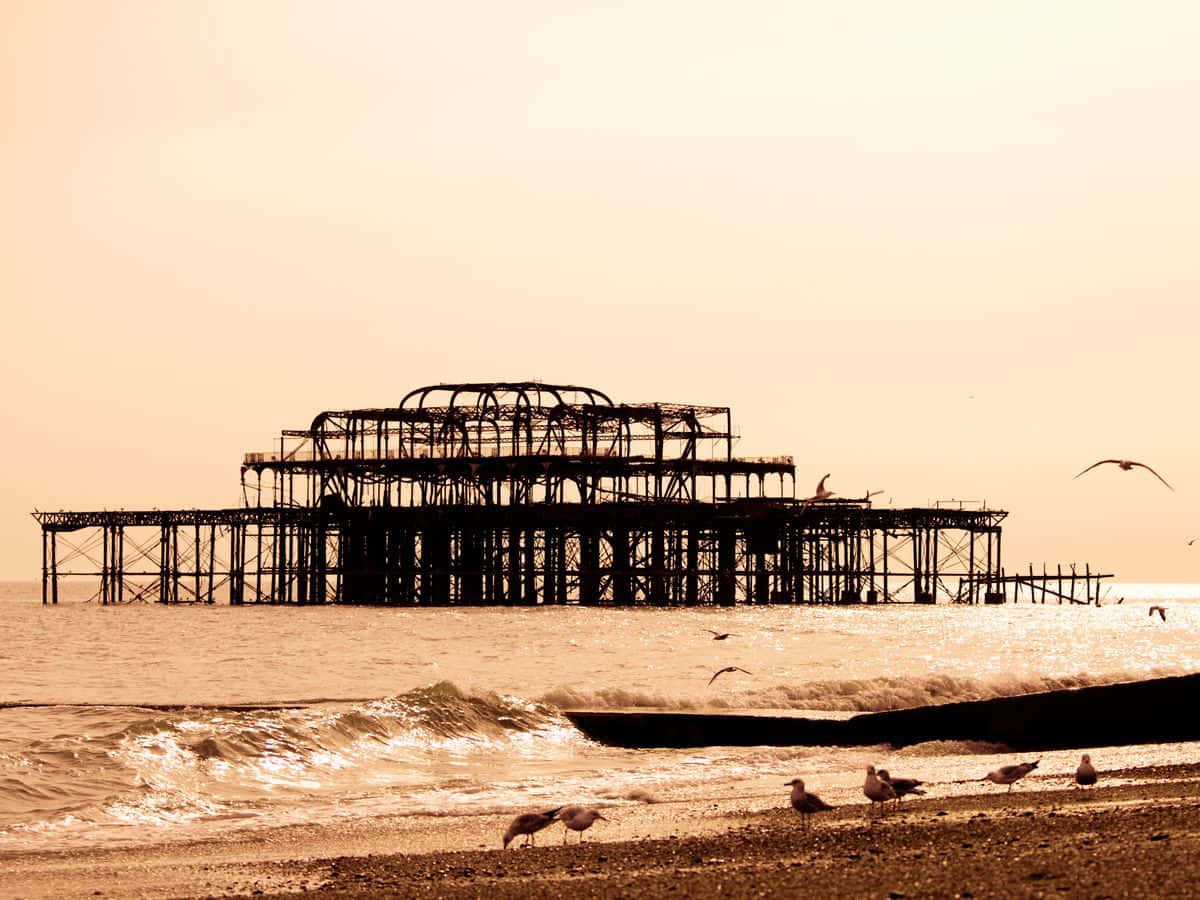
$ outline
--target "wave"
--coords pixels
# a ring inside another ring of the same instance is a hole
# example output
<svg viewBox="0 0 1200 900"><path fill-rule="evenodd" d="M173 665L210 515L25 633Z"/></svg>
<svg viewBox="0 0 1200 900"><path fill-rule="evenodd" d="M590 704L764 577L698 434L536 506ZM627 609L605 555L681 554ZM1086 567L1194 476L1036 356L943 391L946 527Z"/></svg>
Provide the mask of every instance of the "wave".
<svg viewBox="0 0 1200 900"><path fill-rule="evenodd" d="M3 715L18 718L0 741L0 831L48 823L157 824L248 815L279 802L302 810L305 798L352 796L365 790L429 783L428 773L445 768L447 760L503 757L518 750L526 757L585 740L555 708L516 697L466 692L448 681L388 697L363 701L326 701L307 706L281 705L180 707L35 705L7 709Z"/></svg>
<svg viewBox="0 0 1200 900"><path fill-rule="evenodd" d="M689 710L700 709L767 709L836 712L874 712L986 699L1139 680L1183 673L1172 670L1159 670L1151 672L1079 673L1060 676L1030 675L1007 675L980 677L940 674L917 676L890 676L865 679L827 680L745 689L716 697L674 696L660 692L646 692L615 688L585 689L561 686L543 695L540 700L561 709L595 709L650 708Z"/></svg>

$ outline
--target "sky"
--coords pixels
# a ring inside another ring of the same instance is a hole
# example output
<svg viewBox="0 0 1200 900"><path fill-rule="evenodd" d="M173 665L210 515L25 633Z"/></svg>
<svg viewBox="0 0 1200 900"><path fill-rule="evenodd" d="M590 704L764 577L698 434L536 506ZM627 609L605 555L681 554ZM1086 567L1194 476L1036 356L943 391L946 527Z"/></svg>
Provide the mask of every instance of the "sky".
<svg viewBox="0 0 1200 900"><path fill-rule="evenodd" d="M0 0L0 284L5 323L0 364L5 434L0 471L0 579L40 578L41 546L33 509L212 507L239 503L240 459L327 409L395 405L411 387L442 382L539 380L595 386L619 402L664 401L732 406L741 455L793 455L801 494L829 471L828 489L908 507L956 497L1006 510L1004 565L1087 563L1126 581L1199 581L1200 418L1194 414L1200 235L1200 5L1189 2L739 2L486 3ZM1172 493L1144 470L1080 469L1111 456L1147 461L1176 488Z"/></svg>

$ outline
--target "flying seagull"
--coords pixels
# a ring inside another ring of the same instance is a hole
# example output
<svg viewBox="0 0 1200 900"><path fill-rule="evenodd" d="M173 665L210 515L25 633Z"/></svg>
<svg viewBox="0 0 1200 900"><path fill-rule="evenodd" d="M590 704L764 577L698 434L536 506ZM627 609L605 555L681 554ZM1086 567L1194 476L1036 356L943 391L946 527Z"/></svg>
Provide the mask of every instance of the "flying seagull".
<svg viewBox="0 0 1200 900"><path fill-rule="evenodd" d="M831 491L825 489L825 483L831 473L827 473L820 480L813 495L806 500L809 502L818 501L822 501L834 495L835 492Z"/></svg>
<svg viewBox="0 0 1200 900"><path fill-rule="evenodd" d="M1122 459L1105 459L1099 461L1084 469L1074 477L1077 478L1088 471L1104 464L1116 464L1122 471L1128 471L1134 467L1141 467L1147 469L1166 486L1174 492L1174 488L1151 467L1143 463L1137 461Z"/></svg>
<svg viewBox="0 0 1200 900"><path fill-rule="evenodd" d="M1154 605L1149 608L1148 615L1153 616L1156 612L1165 623L1166 619L1165 607L1158 605Z"/></svg>
<svg viewBox="0 0 1200 900"><path fill-rule="evenodd" d="M713 635L713 640L725 640L732 636L736 636L736 633L723 633L710 629L704 629Z"/></svg>
<svg viewBox="0 0 1200 900"><path fill-rule="evenodd" d="M997 784L1007 784L1010 792L1014 783L1038 766L1040 760L1030 762L1004 766L990 772L979 780L988 780Z"/></svg>
<svg viewBox="0 0 1200 900"><path fill-rule="evenodd" d="M746 674L754 674L744 669L737 666L727 666L715 672L708 684L710 685L722 674L728 672L740 671Z"/></svg>

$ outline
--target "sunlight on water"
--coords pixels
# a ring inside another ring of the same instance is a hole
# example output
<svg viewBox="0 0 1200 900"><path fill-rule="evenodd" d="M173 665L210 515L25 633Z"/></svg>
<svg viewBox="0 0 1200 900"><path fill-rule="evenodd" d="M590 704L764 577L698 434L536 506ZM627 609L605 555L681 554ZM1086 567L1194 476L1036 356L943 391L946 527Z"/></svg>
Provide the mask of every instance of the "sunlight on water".
<svg viewBox="0 0 1200 900"><path fill-rule="evenodd" d="M896 751L885 748L772 747L634 751L596 746L572 727L559 710L582 707L824 711L830 714L897 708L1200 671L1200 587L1193 585L1116 585L1101 607L1018 604L999 607L748 608L691 610L286 608L164 607L144 604L102 608L64 590L64 603L43 609L37 585L0 585L9 641L0 662L0 702L51 705L0 710L0 832L11 849L205 837L240 828L378 815L468 815L581 798L616 803L743 795L773 798L779 784L801 771L834 802L856 802L862 767L870 762L938 782L946 793L979 788L955 784L1010 758L1000 747L942 741ZM1097 750L1107 768L1194 759L1195 744ZM1041 772L1073 768L1074 751L1044 755ZM1168 606L1167 621L1147 615L1151 602ZM726 641L713 641L707 628L735 633ZM726 665L750 671L727 673L708 683Z"/></svg>

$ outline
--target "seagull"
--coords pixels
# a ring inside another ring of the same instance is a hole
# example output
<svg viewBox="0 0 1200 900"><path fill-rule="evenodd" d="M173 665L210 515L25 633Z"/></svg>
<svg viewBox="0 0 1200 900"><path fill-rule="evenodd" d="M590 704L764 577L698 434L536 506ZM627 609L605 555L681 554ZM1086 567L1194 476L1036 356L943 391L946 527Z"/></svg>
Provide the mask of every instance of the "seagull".
<svg viewBox="0 0 1200 900"><path fill-rule="evenodd" d="M1094 463L1077 474L1074 478L1078 478L1083 474L1100 465L1110 463L1115 464L1124 471L1128 471L1134 467L1141 467L1147 469L1166 486L1174 492L1174 488L1151 467L1143 463L1137 461L1121 459L1105 459Z"/></svg>
<svg viewBox="0 0 1200 900"><path fill-rule="evenodd" d="M559 814L559 820L564 823L563 842L567 841L567 828L579 832L581 844L583 840L583 832L589 828L596 820L608 821L597 809L575 805L563 807Z"/></svg>
<svg viewBox="0 0 1200 900"><path fill-rule="evenodd" d="M1195 542L1198 539L1194 538L1190 540L1187 543L1188 546L1192 546Z"/></svg>
<svg viewBox="0 0 1200 900"><path fill-rule="evenodd" d="M907 778L892 778L886 769L880 769L877 773L880 780L891 787L895 793L898 804L906 794L924 795L925 791L919 788L923 781Z"/></svg>
<svg viewBox="0 0 1200 900"><path fill-rule="evenodd" d="M805 499L805 503L822 501L832 496L834 496L835 492L826 490L824 486L827 479L831 473L827 473L820 480L813 495Z"/></svg>
<svg viewBox="0 0 1200 900"><path fill-rule="evenodd" d="M721 633L711 629L704 629L713 635L713 640L725 640L732 636L737 636L736 633Z"/></svg>
<svg viewBox="0 0 1200 900"><path fill-rule="evenodd" d="M746 674L754 674L744 669L737 666L727 666L715 672L710 680L709 685L710 685L722 674L728 672L740 671Z"/></svg>
<svg viewBox="0 0 1200 900"><path fill-rule="evenodd" d="M563 807L553 809L539 813L526 813L519 815L513 819L503 837L503 848L507 848L508 844L518 835L526 835L528 845L533 846L533 834L551 824Z"/></svg>
<svg viewBox="0 0 1200 900"><path fill-rule="evenodd" d="M1010 792L1014 783L1038 766L1040 760L1031 762L1005 766L990 772L979 780L988 780L997 784L1006 784Z"/></svg>
<svg viewBox="0 0 1200 900"><path fill-rule="evenodd" d="M809 816L814 813L833 809L833 807L814 794L806 792L803 779L796 778L786 784L792 787L790 798L792 807L801 814L801 823L807 826Z"/></svg>
<svg viewBox="0 0 1200 900"><path fill-rule="evenodd" d="M1083 754L1080 765L1078 767L1075 774L1075 780L1078 785L1085 786L1092 786L1096 784L1097 780L1097 772L1091 762L1089 754Z"/></svg>
<svg viewBox="0 0 1200 900"><path fill-rule="evenodd" d="M1148 615L1152 616L1157 612L1164 623L1166 620L1166 616L1165 607L1158 605L1154 605L1149 608Z"/></svg>
<svg viewBox="0 0 1200 900"><path fill-rule="evenodd" d="M896 799L896 793L890 785L879 778L873 765L867 765L866 776L863 788L863 792L872 803L872 811L876 802L882 804L888 800Z"/></svg>

